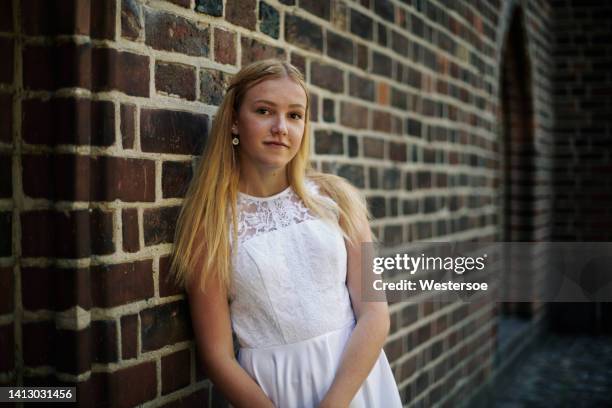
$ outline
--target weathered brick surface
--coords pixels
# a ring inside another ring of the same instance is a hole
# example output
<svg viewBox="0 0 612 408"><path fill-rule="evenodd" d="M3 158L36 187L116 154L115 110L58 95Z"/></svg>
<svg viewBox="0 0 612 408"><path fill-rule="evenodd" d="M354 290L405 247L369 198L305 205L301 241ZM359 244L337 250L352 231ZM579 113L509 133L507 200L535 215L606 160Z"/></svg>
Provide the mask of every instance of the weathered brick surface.
<svg viewBox="0 0 612 408"><path fill-rule="evenodd" d="M153 286L153 279L152 264L150 260L119 264L112 264L96 266L91 268L92 296L93 305L97 307L111 307L143 299L148 299L154 295Z"/></svg>
<svg viewBox="0 0 612 408"><path fill-rule="evenodd" d="M13 80L14 62L13 64L14 56L14 43L13 39L0 37L0 57L4 63L0 67L0 83L11 84Z"/></svg>
<svg viewBox="0 0 612 408"><path fill-rule="evenodd" d="M13 267L9 266L0 267L0 314L7 314L12 312L14 308L14 289L13 285L14 281L13 274Z"/></svg>
<svg viewBox="0 0 612 408"><path fill-rule="evenodd" d="M129 407L138 405L151 400L157 395L157 381L155 361L147 361L142 363L129 366L110 373L102 372L92 374L93 390L92 394L95 401L101 405L124 407Z"/></svg>
<svg viewBox="0 0 612 408"><path fill-rule="evenodd" d="M107 101L93 101L81 98L53 98L46 101L35 99L24 100L22 104L22 136L24 141L31 144L42 144L52 146L69 144L107 146L115 142L115 126L114 107L112 103Z"/></svg>
<svg viewBox="0 0 612 408"><path fill-rule="evenodd" d="M214 45L215 61L224 64L228 64L232 65L236 63L236 34L226 30L215 28L214 33Z"/></svg>
<svg viewBox="0 0 612 408"><path fill-rule="evenodd" d="M99 91L110 90L117 90L133 96L149 97L149 87L148 83L150 75L149 64L149 57L128 52L121 52L111 48L93 48L91 58L93 70L91 78L92 84L92 88ZM135 82L134 78L142 79Z"/></svg>
<svg viewBox="0 0 612 408"><path fill-rule="evenodd" d="M185 194L192 176L191 162L164 162L162 169L162 193L164 198L177 197L183 197Z"/></svg>
<svg viewBox="0 0 612 408"><path fill-rule="evenodd" d="M323 36L321 27L307 20L295 15L287 14L285 17L285 37L288 42L309 50L317 51L321 52L323 48Z"/></svg>
<svg viewBox="0 0 612 408"><path fill-rule="evenodd" d="M13 137L12 132L13 125L12 116L13 107L12 98L12 94L8 93L0 93L0 142L5 143L10 143Z"/></svg>
<svg viewBox="0 0 612 408"><path fill-rule="evenodd" d="M15 348L14 335L14 328L12 323L0 325L0 346L3 351L3 357L0 361L0 372L6 372L10 371L14 369L14 364L15 356L14 352Z"/></svg>
<svg viewBox="0 0 612 408"><path fill-rule="evenodd" d="M208 25L200 24L178 16L145 7L144 15L145 23L145 43L150 46L156 49L186 54L192 56L206 57L209 53L210 33Z"/></svg>
<svg viewBox="0 0 612 408"><path fill-rule="evenodd" d="M343 78L344 74L342 70L332 65L315 62L311 64L311 82L315 85L329 90L333 92L343 92L344 88L344 80Z"/></svg>
<svg viewBox="0 0 612 408"><path fill-rule="evenodd" d="M155 201L155 166L152 160L130 159L102 156L62 155L29 155L23 157L22 163L24 184L23 189L25 194L30 197L64 201L112 201L117 199L128 202ZM69 185L55 182L62 179L76 180L73 185Z"/></svg>
<svg viewBox="0 0 612 408"><path fill-rule="evenodd" d="M155 86L158 93L160 92L171 95L175 95L188 100L195 100L196 96L196 71L194 67L181 64L177 64L161 61L156 61L155 68Z"/></svg>
<svg viewBox="0 0 612 408"><path fill-rule="evenodd" d="M161 208L149 209L144 210L143 219L143 223L144 241L146 246L155 245L162 243L171 243L173 239L175 225L177 220L180 208L178 207L159 207Z"/></svg>
<svg viewBox="0 0 612 408"><path fill-rule="evenodd" d="M177 342L187 340L192 334L187 305L184 301L179 301L160 305L140 311L142 348L143 351L152 351Z"/></svg>
<svg viewBox="0 0 612 408"><path fill-rule="evenodd" d="M120 128L122 143L122 147L125 149L132 149L134 145L135 134L136 130L136 119L135 117L136 113L136 109L134 105L126 104L121 104L120 109Z"/></svg>
<svg viewBox="0 0 612 408"><path fill-rule="evenodd" d="M23 86L27 89L35 89L54 90L67 87L80 87L90 89L92 78L91 46L87 44L79 44L63 43L55 45L28 45L23 50ZM50 67L41 71L41 66Z"/></svg>
<svg viewBox="0 0 612 408"><path fill-rule="evenodd" d="M128 315L122 317L120 322L121 328L122 360L131 359L137 357L138 353L138 315L134 314Z"/></svg>
<svg viewBox="0 0 612 408"><path fill-rule="evenodd" d="M137 209L131 208L122 210L122 228L123 250L127 252L136 252L140 249L139 238L139 229L138 213Z"/></svg>
<svg viewBox="0 0 612 408"><path fill-rule="evenodd" d="M245 37L241 37L241 47L243 51L241 62L243 66L247 65L251 62L257 61L262 59L275 58L283 60L286 58L285 50L279 47L263 43L255 39Z"/></svg>
<svg viewBox="0 0 612 408"><path fill-rule="evenodd" d="M79 210L60 212L49 210L23 211L21 218L22 235L21 240L22 254L26 257L43 257L76 258L87 257L93 254L102 255L114 252L115 245L112 239L112 214L101 210ZM54 235L46 234L40 234L40 231L54 231Z"/></svg>
<svg viewBox="0 0 612 408"><path fill-rule="evenodd" d="M44 310L63 311L71 308L77 305L86 310L91 309L91 294L89 290L90 280L90 272L88 268L30 267L21 268L22 302L24 308L30 311Z"/></svg>
<svg viewBox="0 0 612 408"><path fill-rule="evenodd" d="M132 40L136 40L142 37L144 25L144 18L141 4L136 0L121 0L121 37Z"/></svg>
<svg viewBox="0 0 612 408"><path fill-rule="evenodd" d="M229 76L225 73L221 71L208 69L200 70L200 101L210 105L218 106L221 102L229 81Z"/></svg>
<svg viewBox="0 0 612 408"><path fill-rule="evenodd" d="M198 154L205 141L207 133L208 116L201 114L195 114L187 112L156 109L142 108L140 115L141 145L143 151L149 152L183 154Z"/></svg>
<svg viewBox="0 0 612 408"><path fill-rule="evenodd" d="M167 394L189 385L190 381L190 374L191 354L189 349L185 349L169 355L162 357L161 362L162 390L162 394Z"/></svg>
<svg viewBox="0 0 612 408"><path fill-rule="evenodd" d="M170 272L170 256L160 257L159 266L159 288L160 296L164 297L169 296L177 295L183 293L183 291L176 283L175 285L174 276Z"/></svg>
<svg viewBox="0 0 612 408"><path fill-rule="evenodd" d="M251 30L255 30L256 20L256 10L257 4L256 0L226 0L225 7L226 5L225 17L228 22Z"/></svg>

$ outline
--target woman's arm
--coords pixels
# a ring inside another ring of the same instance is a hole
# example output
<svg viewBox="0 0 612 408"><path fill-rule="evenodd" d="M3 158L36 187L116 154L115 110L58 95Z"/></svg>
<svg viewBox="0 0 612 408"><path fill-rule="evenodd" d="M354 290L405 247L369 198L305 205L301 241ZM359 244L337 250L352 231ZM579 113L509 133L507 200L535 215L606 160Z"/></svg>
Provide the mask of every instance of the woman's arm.
<svg viewBox="0 0 612 408"><path fill-rule="evenodd" d="M208 375L214 384L235 407L273 407L273 404L258 385L238 363L234 356L229 309L226 293L218 282L211 279L207 284L205 294L199 289L199 282L195 282L187 287L192 320L197 346Z"/></svg>
<svg viewBox="0 0 612 408"><path fill-rule="evenodd" d="M371 234L367 220L363 220L360 229L360 238L353 244L346 242L348 259L347 272L347 284L357 322L345 349L337 372L331 386L319 407L324 408L333 408L348 407L350 403L369 374L379 356L389 331L390 323L387 302L366 302L362 300L361 283L361 242L372 242Z"/></svg>

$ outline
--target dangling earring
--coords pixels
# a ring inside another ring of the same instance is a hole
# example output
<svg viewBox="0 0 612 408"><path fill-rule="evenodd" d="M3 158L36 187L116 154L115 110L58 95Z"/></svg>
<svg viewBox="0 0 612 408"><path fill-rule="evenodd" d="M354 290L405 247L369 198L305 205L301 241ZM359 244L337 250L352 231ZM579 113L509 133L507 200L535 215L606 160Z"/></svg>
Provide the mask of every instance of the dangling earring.
<svg viewBox="0 0 612 408"><path fill-rule="evenodd" d="M232 140L232 144L235 146L239 145L239 141L240 142L238 137L234 137Z"/></svg>

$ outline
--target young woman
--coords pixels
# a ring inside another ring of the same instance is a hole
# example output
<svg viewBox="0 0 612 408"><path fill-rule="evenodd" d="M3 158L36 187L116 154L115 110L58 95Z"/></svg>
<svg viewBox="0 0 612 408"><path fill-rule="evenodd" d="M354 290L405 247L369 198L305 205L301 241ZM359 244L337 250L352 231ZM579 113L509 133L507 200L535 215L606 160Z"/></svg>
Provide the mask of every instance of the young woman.
<svg viewBox="0 0 612 408"><path fill-rule="evenodd" d="M386 302L365 302L361 300L360 243L371 241L366 208L359 192L339 177L314 172L309 167L309 96L301 73L290 64L276 60L264 60L249 65L234 76L216 116L206 148L186 197L177 226L172 267L178 280L187 290L197 345L209 377L235 407L400 407L401 402L388 362L381 348L390 329ZM241 346L236 360L233 350L232 328Z"/></svg>

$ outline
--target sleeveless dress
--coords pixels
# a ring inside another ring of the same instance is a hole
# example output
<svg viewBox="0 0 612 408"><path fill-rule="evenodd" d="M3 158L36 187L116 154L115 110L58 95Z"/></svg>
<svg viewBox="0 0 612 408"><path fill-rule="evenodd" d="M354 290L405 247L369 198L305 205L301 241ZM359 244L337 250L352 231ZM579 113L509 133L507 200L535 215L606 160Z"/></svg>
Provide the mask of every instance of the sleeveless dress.
<svg viewBox="0 0 612 408"><path fill-rule="evenodd" d="M344 348L355 325L355 320L346 283L347 252L342 234L338 227L315 217L290 187L272 197L260 198L240 193L237 204L239 221L237 245L232 243L233 271L230 307L232 326L240 345L238 360L240 364L260 386L277 408L316 408L330 387L340 363ZM383 350L366 380L350 404L351 408L402 407L396 384ZM306 187L310 192L335 205L328 197L321 196L314 182L307 179Z"/></svg>

